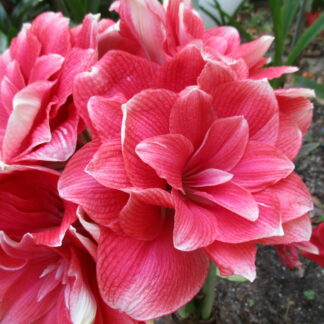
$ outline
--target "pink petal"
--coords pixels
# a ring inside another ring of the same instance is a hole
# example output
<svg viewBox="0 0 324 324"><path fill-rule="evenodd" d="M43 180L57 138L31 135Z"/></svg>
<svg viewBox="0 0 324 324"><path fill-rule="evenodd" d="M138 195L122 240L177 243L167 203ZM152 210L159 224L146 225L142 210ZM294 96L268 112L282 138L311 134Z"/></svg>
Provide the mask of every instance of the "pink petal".
<svg viewBox="0 0 324 324"><path fill-rule="evenodd" d="M75 37L75 42L74 46L86 49L90 48L95 49L97 48L98 38L98 29L99 21L98 23L99 18L98 15L88 14L87 14L84 19L81 25L81 27L79 31Z"/></svg>
<svg viewBox="0 0 324 324"><path fill-rule="evenodd" d="M163 30L164 14L161 4L157 2L148 0L141 1L135 0L127 0L121 2L119 10L122 19L127 25L135 39L139 42L147 58L158 63L163 63L166 57L163 48L163 41L165 37L165 31ZM150 29L150 33L145 32Z"/></svg>
<svg viewBox="0 0 324 324"><path fill-rule="evenodd" d="M219 242L215 242L205 249L208 255L211 259L217 266L222 276L239 275L244 277L251 281L255 280L256 274L255 260L256 256L256 246L250 243L232 244L225 243Z"/></svg>
<svg viewBox="0 0 324 324"><path fill-rule="evenodd" d="M171 226L165 229L154 241L142 241L122 236L118 236L109 231L104 231L99 245L97 269L98 283L103 299L110 307L119 309L135 319L146 320L171 313L189 301L199 291L206 277L209 263L205 255L201 251L189 252L184 252L174 249L172 242Z"/></svg>
<svg viewBox="0 0 324 324"><path fill-rule="evenodd" d="M257 241L257 243L269 245L280 244L289 244L299 242L309 241L310 237L311 237L312 229L310 216L308 213L304 215L287 222L283 223L283 229L284 235L271 237L262 239Z"/></svg>
<svg viewBox="0 0 324 324"><path fill-rule="evenodd" d="M245 119L241 117L233 117L231 118L224 118L215 120L215 121L209 129L201 145L191 158L186 167L186 171L187 175L195 173L198 171L211 168L216 169L220 169L226 171L231 170L239 161L243 156L248 139L248 125Z"/></svg>
<svg viewBox="0 0 324 324"><path fill-rule="evenodd" d="M242 158L240 161L231 171L234 175L233 181L243 187L251 191L260 191L286 177L293 171L294 165L288 158L272 146L257 142L250 141Z"/></svg>
<svg viewBox="0 0 324 324"><path fill-rule="evenodd" d="M290 89L282 89L274 90L278 101L280 111L289 116L298 126L304 135L309 127L312 119L313 109L313 104L306 98L315 96L313 90L305 89L292 88Z"/></svg>
<svg viewBox="0 0 324 324"><path fill-rule="evenodd" d="M35 64L32 68L30 73L29 82L30 83L40 80L47 80L55 73L60 70L61 67L64 61L64 57L61 56L57 54L51 54L45 55L42 56L37 59Z"/></svg>
<svg viewBox="0 0 324 324"><path fill-rule="evenodd" d="M219 86L214 90L213 95L215 99L214 102L218 117L243 116L248 121L249 127L250 138L255 140L254 136L264 127L268 128L267 124L278 112L278 105L273 91L268 82L264 80L260 81L254 81L249 80L245 81L238 81ZM272 125L277 129L279 125Z"/></svg>
<svg viewBox="0 0 324 324"><path fill-rule="evenodd" d="M281 77L283 74L292 73L298 71L298 67L288 66L281 66L279 67L270 67L256 70L256 71L251 73L249 77L250 79L255 80L260 80L266 78L269 80L273 80L272 79Z"/></svg>
<svg viewBox="0 0 324 324"><path fill-rule="evenodd" d="M120 214L120 221L121 227L126 234L131 237L136 239L143 240L153 240L158 236L162 229L164 225L166 214L165 216L166 210L160 206L155 206L151 204L146 204L139 198L140 194L135 193L131 193L128 202L122 210Z"/></svg>
<svg viewBox="0 0 324 324"><path fill-rule="evenodd" d="M206 169L202 171L188 176L184 175L184 177L183 182L185 187L195 188L196 187L205 187L214 186L225 183L229 181L233 178L232 174L221 170L215 169Z"/></svg>
<svg viewBox="0 0 324 324"><path fill-rule="evenodd" d="M136 152L140 159L152 167L160 177L164 179L174 188L183 191L182 182L182 176L184 167L194 149L192 143L184 136L177 134L167 134L146 139L136 146Z"/></svg>
<svg viewBox="0 0 324 324"><path fill-rule="evenodd" d="M284 223L295 219L305 214L313 209L313 205L312 200L310 193L308 189L299 176L294 172L286 178L282 180L270 188L271 191L276 194L280 202L282 217Z"/></svg>
<svg viewBox="0 0 324 324"><path fill-rule="evenodd" d="M263 56L268 50L272 43L274 39L274 37L270 36L263 36L261 37L248 43L246 43L240 46L239 50L237 55L243 58L249 67L250 68L257 64L262 58Z"/></svg>
<svg viewBox="0 0 324 324"><path fill-rule="evenodd" d="M227 54L227 55L235 53L238 49L240 45L240 37L238 32L235 28L228 26L222 26L213 28L205 30L203 38L204 42L208 41L211 37L218 37L223 39L226 40L227 46L226 51L222 54Z"/></svg>
<svg viewBox="0 0 324 324"><path fill-rule="evenodd" d="M116 222L118 222L118 216L128 199L128 195L120 191L109 189L98 183L94 178L87 174L84 170L86 166L98 148L98 143L94 142L90 142L76 153L71 160L70 160L63 173L58 184L60 196L81 206L94 221L104 226L115 226Z"/></svg>
<svg viewBox="0 0 324 324"><path fill-rule="evenodd" d="M211 187L205 187L200 191L192 191L192 193L198 196L206 199L229 210L230 211L250 221L254 221L258 218L259 214L259 210L256 202L252 194L241 186L237 185L233 182L229 182Z"/></svg>
<svg viewBox="0 0 324 324"><path fill-rule="evenodd" d="M82 117L86 120L88 120L87 103L90 97L98 95L98 96L107 95L113 96L117 93L123 93L127 99L131 98L133 95L144 89L149 87L154 88L156 75L159 74L159 66L149 61L139 57L131 55L125 52L117 51L110 51L99 60L97 64L93 66L91 70L80 74L75 78L74 83L73 95L74 95L76 104L80 111Z"/></svg>
<svg viewBox="0 0 324 324"><path fill-rule="evenodd" d="M107 140L102 144L100 146L85 169L85 171L95 179L101 184L106 187L116 189L120 189L124 188L131 187L131 183L130 183L125 170L124 162L122 154L122 149L120 139L115 139Z"/></svg>
<svg viewBox="0 0 324 324"><path fill-rule="evenodd" d="M195 85L197 84L197 79L201 72L205 64L205 62L202 57L201 52L198 48L192 45L189 45L176 54L167 62L161 67L161 71L159 87L168 89L176 92L180 92L188 86Z"/></svg>
<svg viewBox="0 0 324 324"><path fill-rule="evenodd" d="M290 160L294 160L298 153L302 145L303 134L302 133L298 126L295 122L292 117L284 113L280 113L279 136L277 140L276 147L287 156Z"/></svg>
<svg viewBox="0 0 324 324"><path fill-rule="evenodd" d="M229 66L217 61L209 61L205 66L200 75L197 81L200 88L210 94L214 97L218 86L222 85L226 83L235 81L237 78L236 74Z"/></svg>
<svg viewBox="0 0 324 324"><path fill-rule="evenodd" d="M154 187L158 188L164 186L164 182L156 174L154 170L146 164L136 155L135 150L137 144L146 139L155 136L169 133L169 115L176 98L175 94L169 91L162 89L160 90L145 90L136 95L123 106L123 124L122 129L123 153L126 171L132 184L136 187L143 188Z"/></svg>
<svg viewBox="0 0 324 324"><path fill-rule="evenodd" d="M94 96L89 99L88 105L88 111L92 125L91 126L95 129L95 133L97 133L103 142L105 139L120 137L121 133L122 113L121 106L126 100L121 96L116 96L112 98L106 98L98 96ZM109 125L109 127L106 126Z"/></svg>
<svg viewBox="0 0 324 324"><path fill-rule="evenodd" d="M217 216L218 226L218 232L217 241L228 243L241 243L253 240L280 234L282 233L282 229L279 200L277 198L273 193L268 190L253 195L257 202L259 210L259 215L258 219L252 222L241 217L219 206L211 206L207 207Z"/></svg>
<svg viewBox="0 0 324 324"><path fill-rule="evenodd" d="M175 203L174 230L173 235L174 245L177 249L185 251L192 251L211 244L217 238L219 230L217 219L217 214L211 210L183 196L174 190L172 193Z"/></svg>
<svg viewBox="0 0 324 324"><path fill-rule="evenodd" d="M65 17L60 13L47 12L40 15L33 21L32 25L31 30L38 38L42 45L42 54L46 55L51 53L55 53L60 55L65 56L70 48L70 38L69 23L69 19ZM55 33L52 31L55 30Z"/></svg>
<svg viewBox="0 0 324 324"><path fill-rule="evenodd" d="M41 45L39 41L32 31L30 24L25 24L22 29L18 35L13 41L10 47L10 51L12 58L18 62L25 80L28 80L31 68L33 67L37 58L40 54L41 50Z"/></svg>
<svg viewBox="0 0 324 324"><path fill-rule="evenodd" d="M24 142L25 137L29 135L32 130L34 122L41 109L43 100L48 96L52 86L52 82L43 81L45 82L35 82L22 90L16 94L13 100L13 111L9 119L3 145L3 153L6 160L12 159L18 152Z"/></svg>
<svg viewBox="0 0 324 324"><path fill-rule="evenodd" d="M212 106L212 100L211 96L195 87L189 87L180 93L179 97L171 111L170 120L170 133L178 134L182 134L191 141L194 147L198 147L203 139L207 131L215 119L215 114L214 109Z"/></svg>

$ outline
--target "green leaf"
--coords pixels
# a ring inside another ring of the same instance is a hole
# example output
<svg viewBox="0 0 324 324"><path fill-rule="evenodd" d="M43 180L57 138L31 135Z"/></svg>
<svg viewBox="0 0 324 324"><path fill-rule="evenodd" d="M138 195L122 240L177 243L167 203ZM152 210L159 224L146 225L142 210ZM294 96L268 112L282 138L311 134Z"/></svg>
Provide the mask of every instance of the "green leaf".
<svg viewBox="0 0 324 324"><path fill-rule="evenodd" d="M294 81L293 82L294 86L298 87L309 88L313 89L315 92L317 97L324 99L324 85L317 82L311 79L303 77L298 75L294 75L293 78Z"/></svg>
<svg viewBox="0 0 324 324"><path fill-rule="evenodd" d="M205 283L203 287L202 288L201 292L204 296L204 298L201 302L199 308L202 320L203 319L208 319L211 315L214 302L215 298L215 293L216 273L217 269L214 263L211 262L210 265L209 272Z"/></svg>
<svg viewBox="0 0 324 324"><path fill-rule="evenodd" d="M320 32L324 30L324 11L320 16L311 26L307 28L303 34L301 36L292 50L288 57L285 65L292 65L302 52Z"/></svg>
<svg viewBox="0 0 324 324"><path fill-rule="evenodd" d="M301 158L306 156L316 149L316 148L320 146L320 143L316 142L311 142L313 143L308 143L303 145L296 159L297 160Z"/></svg>
<svg viewBox="0 0 324 324"><path fill-rule="evenodd" d="M303 292L304 296L309 300L314 300L316 298L316 294L314 290L307 290Z"/></svg>
<svg viewBox="0 0 324 324"><path fill-rule="evenodd" d="M273 65L277 66L282 64L282 59L284 48L284 44L283 23L283 18L281 5L281 1L279 0L269 0L269 4L272 16L274 29L275 43L275 51L273 61Z"/></svg>
<svg viewBox="0 0 324 324"><path fill-rule="evenodd" d="M282 24L283 32L282 30L283 35L283 39L285 40L289 32L291 26L296 15L298 7L300 6L301 2L301 0L285 0L284 3L282 10Z"/></svg>
<svg viewBox="0 0 324 324"><path fill-rule="evenodd" d="M8 43L8 41L6 35L0 31L0 53L2 53L6 50Z"/></svg>
<svg viewBox="0 0 324 324"><path fill-rule="evenodd" d="M217 267L216 272L216 274L219 278L234 282L245 282L249 281L245 278L241 276L237 275L228 276L224 276L220 275L219 269Z"/></svg>
<svg viewBox="0 0 324 324"><path fill-rule="evenodd" d="M189 317L190 315L195 314L197 313L196 307L194 303L194 300L191 301L177 311L177 313L181 318L185 319Z"/></svg>

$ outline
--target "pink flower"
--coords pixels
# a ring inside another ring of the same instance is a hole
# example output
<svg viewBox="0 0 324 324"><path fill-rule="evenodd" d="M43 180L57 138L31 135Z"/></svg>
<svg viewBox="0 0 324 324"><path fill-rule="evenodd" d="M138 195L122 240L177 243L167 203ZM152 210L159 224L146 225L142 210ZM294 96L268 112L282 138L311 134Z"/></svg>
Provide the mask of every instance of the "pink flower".
<svg viewBox="0 0 324 324"><path fill-rule="evenodd" d="M146 59L119 51L110 51L89 71L76 76L74 94L78 107L92 134L94 140L77 152L69 162L59 183L60 194L66 199L78 204L99 227L97 268L99 289L106 303L138 319L151 319L174 311L191 299L200 289L206 276L209 258L216 263L223 275L240 274L251 280L255 279L255 264L256 244L287 244L308 240L312 231L308 213L312 208L311 198L304 184L293 171L291 159L299 150L303 133L308 127L312 106L305 97L312 93L299 89L273 91L266 80L242 80L223 62L204 58L197 47L190 45L185 47L163 64L159 65ZM299 134L291 142L287 137L292 133Z"/></svg>
<svg viewBox="0 0 324 324"><path fill-rule="evenodd" d="M76 206L71 203L62 201L57 192L58 173L42 168L12 167L7 173L1 174L0 197L0 221L1 225L0 238L0 300L1 306L0 319L1 323L15 323L19 324L35 322L46 323L95 323L99 324L110 323L122 323L129 324L137 322L125 315L108 307L102 300L99 294L96 281L95 264L88 251L96 258L96 247L89 239L78 232L71 225L76 219Z"/></svg>
<svg viewBox="0 0 324 324"><path fill-rule="evenodd" d="M39 16L30 24L25 24L19 34L12 42L9 49L0 56L0 130L1 160L8 164L12 164L42 161L66 161L75 150L79 119L77 111L71 98L73 79L75 75L88 69L96 61L96 34L92 32L97 22L94 16L90 15L86 17L82 26L73 36L69 28L69 20L58 13L47 12Z"/></svg>
<svg viewBox="0 0 324 324"><path fill-rule="evenodd" d="M120 0L112 5L111 10L117 10L120 15L119 30L117 25L110 29L106 30L99 43L114 48L122 49L147 58L161 64L167 61L187 45L192 44L200 48L206 57L210 57L221 62L225 62L242 78L259 79L266 78L271 79L279 77L283 74L295 72L298 68L285 66L265 68L263 66L270 61L263 56L272 44L274 38L270 36L264 36L254 41L244 44L240 44L240 37L238 31L232 27L216 27L208 30L204 30L203 22L192 6L190 1L182 0L176 0L164 1L163 7L157 0Z"/></svg>
<svg viewBox="0 0 324 324"><path fill-rule="evenodd" d="M321 223L321 224L313 228L312 235L310 242L312 244L319 250L317 251L307 251L306 249L302 250L302 254L306 257L314 261L320 265L320 266L324 267L324 223Z"/></svg>

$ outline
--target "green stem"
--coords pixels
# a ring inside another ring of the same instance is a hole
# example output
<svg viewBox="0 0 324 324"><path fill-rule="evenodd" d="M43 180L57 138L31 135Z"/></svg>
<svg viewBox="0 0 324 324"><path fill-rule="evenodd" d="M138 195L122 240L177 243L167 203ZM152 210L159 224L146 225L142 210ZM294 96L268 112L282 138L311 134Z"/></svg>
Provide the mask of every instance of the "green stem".
<svg viewBox="0 0 324 324"><path fill-rule="evenodd" d="M216 266L212 263L211 262L208 275L205 283L201 291L201 292L204 296L204 298L201 303L200 308L201 318L203 319L207 319L210 317L212 310L215 298L215 294L216 274Z"/></svg>

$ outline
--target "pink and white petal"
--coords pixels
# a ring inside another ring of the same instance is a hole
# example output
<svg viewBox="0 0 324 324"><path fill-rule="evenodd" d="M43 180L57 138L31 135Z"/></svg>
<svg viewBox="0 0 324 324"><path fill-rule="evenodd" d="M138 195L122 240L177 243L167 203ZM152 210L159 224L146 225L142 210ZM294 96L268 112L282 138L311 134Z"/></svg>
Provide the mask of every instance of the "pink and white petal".
<svg viewBox="0 0 324 324"><path fill-rule="evenodd" d="M184 175L183 179L183 183L185 187L196 188L214 186L225 183L229 181L233 178L233 174L217 169L206 169L202 171L188 176Z"/></svg>
<svg viewBox="0 0 324 324"><path fill-rule="evenodd" d="M269 119L267 123L263 125L263 127L256 132L253 136L253 140L259 142L266 144L275 146L276 143L279 135L279 117L280 113L278 114L274 114L272 118Z"/></svg>
<svg viewBox="0 0 324 324"><path fill-rule="evenodd" d="M171 110L170 121L170 133L181 134L190 140L196 149L200 145L207 131L215 119L216 118L214 109L212 106L212 97L203 91L196 87L188 87L180 93L178 99Z"/></svg>
<svg viewBox="0 0 324 324"><path fill-rule="evenodd" d="M91 159L89 163L86 167L85 171L105 187L115 189L121 189L131 187L131 184L128 179L124 164L120 139L115 139L106 140L103 144L102 143Z"/></svg>
<svg viewBox="0 0 324 324"><path fill-rule="evenodd" d="M312 232L312 228L310 215L308 213L304 215L287 222L283 223L283 230L284 234L280 236L275 236L256 241L258 243L267 245L286 244L297 243L307 241L310 239Z"/></svg>
<svg viewBox="0 0 324 324"><path fill-rule="evenodd" d="M230 170L239 162L243 155L248 141L248 134L249 130L247 121L242 117L236 116L237 117L225 118L221 118L216 120L209 129L200 147L198 148L189 161L185 169L187 175L196 173L198 171L211 168L218 169L226 171Z"/></svg>
<svg viewBox="0 0 324 324"><path fill-rule="evenodd" d="M283 223L288 222L297 218L305 214L313 209L313 204L311 195L308 189L300 177L294 172L286 178L277 183L269 188L278 198L280 202L280 208L281 210Z"/></svg>
<svg viewBox="0 0 324 324"><path fill-rule="evenodd" d="M1 113L6 116L6 122L8 118L8 116L12 113L13 107L13 99L16 94L19 90L10 80L6 75L2 80L0 86L1 104L0 102L2 112Z"/></svg>
<svg viewBox="0 0 324 324"><path fill-rule="evenodd" d="M198 78L197 82L200 88L210 94L214 97L217 87L226 83L235 81L237 78L236 73L227 65L217 61L208 61Z"/></svg>
<svg viewBox="0 0 324 324"><path fill-rule="evenodd" d="M81 73L75 77L74 84L73 93L77 107L80 111L82 117L88 122L87 103L91 96L113 96L118 93L122 93L128 99L145 88L154 88L156 76L159 74L160 67L156 64L145 59L129 54L125 52L112 50L102 57L92 68L89 72Z"/></svg>
<svg viewBox="0 0 324 324"><path fill-rule="evenodd" d="M94 142L90 142L75 154L66 167L59 181L58 185L60 196L79 205L84 209L91 219L104 226L114 227L118 220L118 216L128 199L128 195L120 191L109 189L101 185L92 177L84 171L85 168L91 158L98 148L98 143Z"/></svg>
<svg viewBox="0 0 324 324"><path fill-rule="evenodd" d="M192 251L211 244L212 242L216 240L219 231L217 219L217 214L210 209L183 196L173 189L172 193L175 203L174 229L173 234L174 247L183 251Z"/></svg>
<svg viewBox="0 0 324 324"><path fill-rule="evenodd" d="M126 23L133 36L140 44L145 54L148 59L157 63L162 63L167 59L163 47L163 42L165 38L164 15L163 9L160 3L148 0L141 1L137 0L127 0L120 3L119 11L122 21ZM145 32L150 29L150 33Z"/></svg>
<svg viewBox="0 0 324 324"><path fill-rule="evenodd" d="M18 62L25 80L28 80L29 75L31 69L34 65L38 56L40 55L41 51L41 43L33 32L30 24L24 24L21 30L16 38L12 42L10 47L10 51L12 58Z"/></svg>
<svg viewBox="0 0 324 324"><path fill-rule="evenodd" d="M227 48L225 53L223 54L230 55L236 53L240 45L240 37L238 32L237 29L230 26L219 26L221 27L217 27L205 30L203 37L204 42L207 42L210 38L215 36L223 39L226 40L227 44Z"/></svg>
<svg viewBox="0 0 324 324"><path fill-rule="evenodd" d="M91 48L93 49L97 49L98 37L99 19L99 15L89 14L87 14L83 20L82 24L80 29L76 35L74 35L74 46L79 47L85 49Z"/></svg>
<svg viewBox="0 0 324 324"><path fill-rule="evenodd" d="M173 247L171 226L167 226L154 241L141 241L123 236L119 236L107 230L103 231L99 245L97 267L98 283L101 294L105 302L111 307L119 310L138 320L146 320L159 317L173 312L188 302L199 290L203 284L207 274L209 265L208 259L202 251L184 252L178 250Z"/></svg>
<svg viewBox="0 0 324 324"><path fill-rule="evenodd" d="M253 192L262 190L288 176L294 170L294 164L282 153L272 146L257 142L250 141L242 158L240 161L231 171L234 175L233 181L237 184Z"/></svg>
<svg viewBox="0 0 324 324"><path fill-rule="evenodd" d="M279 111L289 116L298 126L304 136L309 127L312 119L313 111L313 105L307 97L314 97L314 91L309 89L291 88L293 89L281 89L275 90L275 92L279 106Z"/></svg>
<svg viewBox="0 0 324 324"><path fill-rule="evenodd" d="M123 106L122 139L123 153L126 171L131 182L135 187L144 188L154 187L158 188L164 185L164 181L158 177L153 169L142 161L135 152L136 146L142 141L148 138L155 136L169 133L169 118L171 109L176 99L176 94L167 90L161 89L157 90L145 90L136 95Z"/></svg>
<svg viewBox="0 0 324 324"><path fill-rule="evenodd" d="M129 237L140 240L149 241L154 239L158 236L162 229L164 225L166 215L165 214L165 209L161 206L156 206L149 204L144 203L141 199L139 199L137 193L131 193L128 202L122 210L119 216L121 228Z"/></svg>
<svg viewBox="0 0 324 324"><path fill-rule="evenodd" d="M222 276L239 275L244 277L251 281L251 282L255 280L256 274L255 260L256 256L256 248L255 244L251 243L232 244L219 242L216 241L211 245L205 248L204 249L210 258L217 266Z"/></svg>
<svg viewBox="0 0 324 324"><path fill-rule="evenodd" d="M180 92L188 86L197 85L197 79L201 72L206 62L203 60L200 49L190 43L189 45L184 48L176 54L167 62L161 67L161 73L159 83L159 87L171 90L176 92Z"/></svg>
<svg viewBox="0 0 324 324"><path fill-rule="evenodd" d="M280 113L279 131L279 135L277 140L276 147L287 156L290 160L294 160L300 150L302 144L303 136L302 132L291 116L285 113Z"/></svg>
<svg viewBox="0 0 324 324"><path fill-rule="evenodd" d="M266 127L269 120L273 118L274 115L278 113L278 104L272 88L266 80L255 81L249 80L239 81L228 83L224 85L219 85L214 91L214 101L216 112L218 117L243 116L248 121L250 138L253 139L256 134L264 127Z"/></svg>
<svg viewBox="0 0 324 324"><path fill-rule="evenodd" d="M239 49L237 53L237 56L243 58L247 64L249 68L251 68L255 65L262 59L264 54L267 52L271 45L274 39L274 37L270 36L263 36L253 41L240 45Z"/></svg>
<svg viewBox="0 0 324 324"><path fill-rule="evenodd" d="M105 98L101 96L95 96L91 97L88 103L88 111L91 122L91 125L102 141L105 141L106 139L120 137L121 135L122 114L121 105L127 101L122 95L117 95L112 98ZM106 126L109 125L109 127Z"/></svg>
<svg viewBox="0 0 324 324"><path fill-rule="evenodd" d="M35 120L41 109L43 100L46 99L53 85L53 82L42 81L44 82L38 81L26 87L15 95L13 99L13 111L9 118L3 144L3 155L5 160L11 160L18 153L21 148L25 138L29 135L32 130ZM46 134L45 138L47 138Z"/></svg>
<svg viewBox="0 0 324 324"><path fill-rule="evenodd" d="M217 241L228 243L241 243L270 236L282 234L282 229L279 200L277 198L273 193L268 190L255 194L254 196L259 208L259 216L256 221L252 222L241 217L221 207L217 206L209 207L213 211L217 218L218 224L218 234Z"/></svg>
<svg viewBox="0 0 324 324"><path fill-rule="evenodd" d="M185 136L178 134L167 134L148 138L138 144L135 149L137 154L141 159L144 162L153 168L160 177L166 180L171 187L183 191L182 180L183 169L194 149L192 144Z"/></svg>
<svg viewBox="0 0 324 324"><path fill-rule="evenodd" d="M61 55L65 57L70 47L70 40L69 19L65 17L60 13L47 12L38 16L33 22L31 27L31 31L36 35L42 45L42 54L46 55L52 53ZM55 33L52 31L55 30Z"/></svg>
<svg viewBox="0 0 324 324"><path fill-rule="evenodd" d="M64 57L60 55L51 53L52 54L44 55L42 56L37 59L34 66L32 67L29 78L29 83L30 83L41 80L47 80L62 67L64 61Z"/></svg>
<svg viewBox="0 0 324 324"><path fill-rule="evenodd" d="M193 194L206 199L250 221L253 222L258 218L259 214L259 209L256 201L253 196L249 191L238 185L233 182L228 182L215 186L209 187L205 187L198 191L192 191L192 195Z"/></svg>
<svg viewBox="0 0 324 324"><path fill-rule="evenodd" d="M291 66L280 66L278 67L271 67L258 69L254 71L251 71L249 78L253 80L260 80L266 78L269 80L273 80L272 79L281 77L283 74L292 73L293 73L299 70L297 67Z"/></svg>
<svg viewBox="0 0 324 324"><path fill-rule="evenodd" d="M54 229L44 230L40 232L32 233L34 239L36 244L44 245L54 247L63 245L61 244L65 236L67 231L70 227L77 219L76 210L77 206L69 202L65 202L64 207L65 208L63 218L61 222L60 226Z"/></svg>

